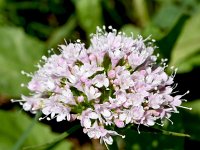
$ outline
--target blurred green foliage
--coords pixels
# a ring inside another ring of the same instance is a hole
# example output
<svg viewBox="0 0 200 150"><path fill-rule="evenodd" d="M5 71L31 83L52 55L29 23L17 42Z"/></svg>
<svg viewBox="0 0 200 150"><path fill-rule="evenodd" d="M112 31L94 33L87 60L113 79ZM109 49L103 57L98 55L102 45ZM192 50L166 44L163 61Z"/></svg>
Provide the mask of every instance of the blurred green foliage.
<svg viewBox="0 0 200 150"><path fill-rule="evenodd" d="M47 54L47 50L51 48L55 48L60 44L64 43L64 39L67 41L72 41L80 39L88 45L90 34L95 31L96 26L109 25L130 35L130 31L135 35L140 34L146 37L150 36L158 41L156 43L159 48L156 50L161 56L169 59L169 64L179 67L178 74L190 73L194 68L199 68L200 64L200 0L0 0L0 88L0 107L4 108L9 102L9 98L19 98L22 93L24 94L28 92L19 86L22 83L26 84L29 79L21 74L21 70L28 72L33 72L42 55ZM200 140L200 131L198 127L200 120L200 101L191 99L186 105L193 107L192 111L184 111L172 118L175 124L166 126L165 129L175 131L184 132L191 134L192 138L188 140L183 138L175 137L169 137L161 135L154 135L146 133L139 134L133 131L129 131L125 142L121 141L124 149L183 149L187 147L187 143L198 143ZM30 121L25 114L13 113L11 109L0 111L1 124L0 127L0 149L10 149L26 128ZM24 145L42 144L47 139L57 137L49 131L48 127L37 123L30 135ZM44 130L44 135L40 132ZM66 141L66 146L70 147Z"/></svg>
<svg viewBox="0 0 200 150"><path fill-rule="evenodd" d="M13 146L15 145L21 135L27 128L28 127L34 123L31 122L33 122L31 118L29 117L24 113L19 111L20 110L16 110L13 112L8 112L0 110L1 125L0 130L0 134L5 136L0 136L0 149L5 150L9 150L17 148ZM50 129L47 125L44 125L37 123L32 128L27 138L24 143L19 149L32 147L43 145L44 143L51 142L58 138L59 134L52 133ZM57 150L68 149L72 148L71 147L71 143L67 141L62 141L64 142L60 142L57 146Z"/></svg>

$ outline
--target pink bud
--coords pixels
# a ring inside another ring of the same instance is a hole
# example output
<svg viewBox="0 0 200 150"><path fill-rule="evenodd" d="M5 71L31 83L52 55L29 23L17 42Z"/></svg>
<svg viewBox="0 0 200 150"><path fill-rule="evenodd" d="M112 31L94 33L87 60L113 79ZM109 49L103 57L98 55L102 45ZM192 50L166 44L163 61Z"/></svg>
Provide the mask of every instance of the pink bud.
<svg viewBox="0 0 200 150"><path fill-rule="evenodd" d="M90 54L89 57L90 61L92 61L96 60L96 56L94 54Z"/></svg>
<svg viewBox="0 0 200 150"><path fill-rule="evenodd" d="M115 123L117 127L122 128L125 126L124 122L118 119L115 119L114 122Z"/></svg>
<svg viewBox="0 0 200 150"><path fill-rule="evenodd" d="M115 71L114 70L110 70L108 73L108 77L111 79L115 77Z"/></svg>
<svg viewBox="0 0 200 150"><path fill-rule="evenodd" d="M80 103L84 101L84 97L82 96L78 96L77 101L78 99L79 104Z"/></svg>

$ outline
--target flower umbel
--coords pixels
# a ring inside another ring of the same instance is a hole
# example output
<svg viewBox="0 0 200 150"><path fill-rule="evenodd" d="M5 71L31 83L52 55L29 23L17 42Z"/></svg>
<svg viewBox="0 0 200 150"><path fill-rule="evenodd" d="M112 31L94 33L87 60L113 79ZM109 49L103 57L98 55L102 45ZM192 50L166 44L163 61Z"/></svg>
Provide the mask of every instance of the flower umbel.
<svg viewBox="0 0 200 150"><path fill-rule="evenodd" d="M22 96L22 103L24 110L33 112L41 111L46 116L40 119L48 118L48 120L56 118L57 122L65 120L70 121L77 119L79 120L84 132L91 138L98 139L106 144L113 144L112 136L124 136L114 130L114 127L123 128L130 124L138 125L152 126L155 124L163 124L164 119L169 119L172 113L178 113L177 107L181 107L182 99L183 94L174 96L173 92L174 86L174 74L169 75L165 72L166 64L164 59L159 65L157 62L157 57L153 54L155 47L151 38L144 39L140 36L135 37L130 37L109 27L110 31L108 33L105 29L97 28L96 33L91 35L91 44L88 49L79 40L75 43L71 43L59 46L60 54L53 54L48 58L43 56L44 65L39 65L38 71L31 75L32 79L27 86L31 92L31 96Z"/></svg>

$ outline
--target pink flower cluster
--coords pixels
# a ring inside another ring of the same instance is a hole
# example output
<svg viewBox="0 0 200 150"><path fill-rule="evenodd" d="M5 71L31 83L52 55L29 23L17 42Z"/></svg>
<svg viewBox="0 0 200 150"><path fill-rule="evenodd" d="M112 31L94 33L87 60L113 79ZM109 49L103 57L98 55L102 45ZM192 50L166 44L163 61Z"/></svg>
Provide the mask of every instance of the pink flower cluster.
<svg viewBox="0 0 200 150"><path fill-rule="evenodd" d="M165 61L159 64L157 62L157 56L153 55L154 50L153 41L148 38L144 39L140 36L135 37L130 37L109 27L109 33L105 29L97 28L97 32L91 35L91 44L88 49L79 40L75 43L71 43L59 46L60 54L53 54L48 58L44 56L42 58L44 64L39 66L38 71L31 75L32 79L27 85L28 89L32 92L31 96L22 96L24 110L33 112L40 111L46 116L40 119L48 118L48 120L56 118L57 122L65 120L70 121L77 119L79 120L84 132L91 138L98 139L106 144L113 144L112 136L118 135L124 137L115 131L113 127L123 128L130 124L138 125L152 126L156 123L161 124L165 118L169 119L172 112L178 113L177 107L183 107L181 98L183 95L172 96L174 73L168 76L165 71L166 66Z"/></svg>

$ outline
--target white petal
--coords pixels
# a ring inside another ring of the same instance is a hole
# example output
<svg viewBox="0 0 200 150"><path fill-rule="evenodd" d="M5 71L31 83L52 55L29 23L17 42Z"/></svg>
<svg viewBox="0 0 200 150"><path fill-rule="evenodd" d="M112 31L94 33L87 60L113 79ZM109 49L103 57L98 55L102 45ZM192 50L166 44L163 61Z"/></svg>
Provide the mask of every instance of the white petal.
<svg viewBox="0 0 200 150"><path fill-rule="evenodd" d="M95 94L95 98L97 98L101 96L101 93L100 92Z"/></svg>
<svg viewBox="0 0 200 150"><path fill-rule="evenodd" d="M57 122L59 122L63 120L65 120L65 115L64 114L61 114L57 115L57 119L56 117Z"/></svg>
<svg viewBox="0 0 200 150"><path fill-rule="evenodd" d="M100 88L104 85L100 82L97 82L95 85L96 87Z"/></svg>
<svg viewBox="0 0 200 150"><path fill-rule="evenodd" d="M102 137L103 141L106 143L110 145L113 143L113 140L111 136L104 136L106 137Z"/></svg>
<svg viewBox="0 0 200 150"><path fill-rule="evenodd" d="M95 138L93 137L97 134L92 130L91 130L87 133L90 138Z"/></svg>
<svg viewBox="0 0 200 150"><path fill-rule="evenodd" d="M125 120L126 124L130 123L132 118L128 116L127 115L126 122Z"/></svg>
<svg viewBox="0 0 200 150"><path fill-rule="evenodd" d="M50 110L52 109L50 107L46 107L42 109L42 112L46 115L48 115L52 112Z"/></svg>
<svg viewBox="0 0 200 150"><path fill-rule="evenodd" d="M119 120L124 121L126 119L127 115L124 113L119 115Z"/></svg>
<svg viewBox="0 0 200 150"><path fill-rule="evenodd" d="M89 116L91 119L97 119L98 118L98 114L94 113L96 112L91 112Z"/></svg>
<svg viewBox="0 0 200 150"><path fill-rule="evenodd" d="M53 81L48 80L47 85L50 90L53 90L55 87L55 83L54 85Z"/></svg>
<svg viewBox="0 0 200 150"><path fill-rule="evenodd" d="M51 114L51 119L53 119L55 115L55 113L53 111Z"/></svg>
<svg viewBox="0 0 200 150"><path fill-rule="evenodd" d="M92 85L90 88L90 94L95 94L95 89Z"/></svg>
<svg viewBox="0 0 200 150"><path fill-rule="evenodd" d="M102 111L102 115L105 117L110 117L111 116L111 112L109 110L105 109Z"/></svg>
<svg viewBox="0 0 200 150"><path fill-rule="evenodd" d="M83 123L84 127L89 128L91 127L91 123L90 119L86 118L83 120Z"/></svg>
<svg viewBox="0 0 200 150"><path fill-rule="evenodd" d="M23 108L25 111L29 111L31 109L31 105L29 103L25 103L23 104Z"/></svg>
<svg viewBox="0 0 200 150"><path fill-rule="evenodd" d="M107 87L109 86L109 80L106 78L104 81L104 86Z"/></svg>
<svg viewBox="0 0 200 150"><path fill-rule="evenodd" d="M69 75L68 78L71 83L76 83L76 77L72 75Z"/></svg>

